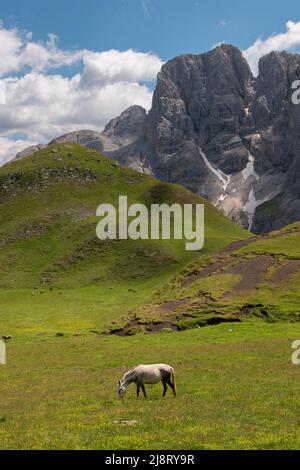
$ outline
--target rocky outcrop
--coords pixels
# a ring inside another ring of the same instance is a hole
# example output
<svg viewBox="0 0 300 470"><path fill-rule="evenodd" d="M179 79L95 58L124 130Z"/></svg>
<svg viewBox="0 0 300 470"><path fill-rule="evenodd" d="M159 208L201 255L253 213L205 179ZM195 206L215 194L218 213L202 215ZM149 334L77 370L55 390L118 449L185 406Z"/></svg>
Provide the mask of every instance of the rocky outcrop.
<svg viewBox="0 0 300 470"><path fill-rule="evenodd" d="M111 120L107 125L101 135L104 142L104 147L105 151L110 152L117 150L138 140L144 137L146 128L147 116L146 110L140 106L135 105L126 110L118 117Z"/></svg>
<svg viewBox="0 0 300 470"><path fill-rule="evenodd" d="M131 144L136 141L141 137L144 136L147 116L146 110L140 106L132 106L124 111L120 116L113 119L109 122L102 133L89 130L82 130L69 133L54 139L49 143L52 144L70 142L76 143L97 149L106 153L112 153L119 149Z"/></svg>
<svg viewBox="0 0 300 470"><path fill-rule="evenodd" d="M162 180L179 183L208 199L217 206L229 217L256 232L262 232L282 227L286 224L300 219L300 107L291 103L291 83L300 77L300 55L283 52L272 52L260 60L258 77L253 77L248 64L238 48L228 45L222 45L206 53L198 55L183 55L167 62L159 73L151 110L148 114L139 106L133 106L111 121L102 133L87 131L73 132L55 140L51 143L70 141L96 148L124 164L143 172L151 173Z"/></svg>
<svg viewBox="0 0 300 470"><path fill-rule="evenodd" d="M81 131L76 131L65 134L64 135L54 139L48 145L70 142L82 145L89 147L94 148L100 151L103 151L103 146L100 133L95 131L89 130L79 130Z"/></svg>
<svg viewBox="0 0 300 470"><path fill-rule="evenodd" d="M39 145L35 145L28 147L22 151L17 154L11 161L16 161L30 156L42 149L46 147L46 145L40 144Z"/></svg>

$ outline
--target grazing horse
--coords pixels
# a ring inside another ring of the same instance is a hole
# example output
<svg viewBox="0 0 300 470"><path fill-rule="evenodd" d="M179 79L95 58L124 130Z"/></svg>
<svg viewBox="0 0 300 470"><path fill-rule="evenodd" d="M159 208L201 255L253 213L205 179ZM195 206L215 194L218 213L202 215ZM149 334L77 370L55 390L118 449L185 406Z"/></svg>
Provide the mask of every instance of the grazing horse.
<svg viewBox="0 0 300 470"><path fill-rule="evenodd" d="M174 396L176 396L176 391L175 376L174 369L170 366L166 364L154 364L150 365L140 365L132 369L126 373L118 383L118 393L120 398L124 398L128 385L134 382L137 386L137 397L139 397L140 389L142 389L145 398L147 398L145 387L145 384L155 384L161 381L163 385L163 398L166 394L167 390L169 384L173 392Z"/></svg>

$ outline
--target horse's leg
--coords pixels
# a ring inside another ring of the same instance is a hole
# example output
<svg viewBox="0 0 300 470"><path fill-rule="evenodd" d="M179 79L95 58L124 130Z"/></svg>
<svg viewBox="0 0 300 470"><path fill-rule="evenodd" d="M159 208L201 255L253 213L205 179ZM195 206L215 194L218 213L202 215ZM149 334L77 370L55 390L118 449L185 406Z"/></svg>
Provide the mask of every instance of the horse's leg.
<svg viewBox="0 0 300 470"><path fill-rule="evenodd" d="M139 397L140 393L140 391L141 385L139 384L137 384L137 397Z"/></svg>
<svg viewBox="0 0 300 470"><path fill-rule="evenodd" d="M167 390L167 386L165 381L163 380L162 379L163 389L164 387L163 394L162 396L165 397Z"/></svg>
<svg viewBox="0 0 300 470"><path fill-rule="evenodd" d="M147 398L146 392L144 384L141 384L141 387L145 398Z"/></svg>
<svg viewBox="0 0 300 470"><path fill-rule="evenodd" d="M176 393L175 388L173 384L174 383L172 383L170 378L169 378L167 379L166 380L167 384L170 386L173 392L174 396L176 396Z"/></svg>

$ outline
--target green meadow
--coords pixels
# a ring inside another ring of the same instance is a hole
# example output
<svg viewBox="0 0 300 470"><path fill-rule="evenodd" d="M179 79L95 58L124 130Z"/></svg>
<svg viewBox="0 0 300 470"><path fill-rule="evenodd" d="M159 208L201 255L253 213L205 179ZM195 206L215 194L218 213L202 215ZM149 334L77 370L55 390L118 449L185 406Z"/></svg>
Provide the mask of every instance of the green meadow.
<svg viewBox="0 0 300 470"><path fill-rule="evenodd" d="M291 363L291 342L300 336L300 326L284 323L268 324L258 321L238 324L231 327L225 324L179 332L151 334L128 337L86 335L74 337L71 333L63 337L31 335L8 343L8 361L6 366L1 366L0 449L296 449L300 447L298 410L300 405L299 388L299 368ZM171 363L176 370L178 396L174 399L170 391L163 400L161 383L148 388L148 399L136 398L134 385L130 386L124 400L117 398L117 381L129 367L142 362L151 363L161 361Z"/></svg>
<svg viewBox="0 0 300 470"><path fill-rule="evenodd" d="M291 365L292 341L300 339L299 254L300 226L296 224L262 239L256 238L223 217L221 213L207 202L179 186L159 182L153 178L120 166L97 152L77 145L62 144L48 147L31 157L0 168L0 336L12 335L13 339L7 343L7 365L0 365L0 449L299 449L299 366ZM117 203L119 195L127 195L130 203L205 203L205 248L200 252L187 252L181 240L100 241L96 237L96 207L102 203ZM134 386L130 387L124 400L117 398L117 382L125 372L138 363L169 362L176 370L178 396L174 399L169 391L163 400L161 383L148 388L148 400L136 398ZM144 327L128 329L126 337L109 333L117 327L121 329L134 316ZM147 333L147 323L159 322L164 326L159 333Z"/></svg>

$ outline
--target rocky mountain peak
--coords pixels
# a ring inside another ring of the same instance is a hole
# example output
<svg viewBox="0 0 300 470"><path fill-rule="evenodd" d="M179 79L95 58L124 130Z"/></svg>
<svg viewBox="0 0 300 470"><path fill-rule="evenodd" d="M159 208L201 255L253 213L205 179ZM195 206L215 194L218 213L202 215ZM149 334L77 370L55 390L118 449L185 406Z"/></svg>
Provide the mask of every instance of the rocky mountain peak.
<svg viewBox="0 0 300 470"><path fill-rule="evenodd" d="M187 54L175 58L164 64L158 76L151 109L148 114L141 106L131 106L118 117L111 120L101 134L85 131L68 134L54 141L69 140L95 147L124 164L143 172L151 173L162 180L179 183L210 200L229 217L256 232L262 232L281 227L300 218L300 107L291 104L291 83L300 77L300 55L283 52L273 52L260 59L258 76L254 77L246 60L240 50L232 45L223 44L207 52L199 55Z"/></svg>
<svg viewBox="0 0 300 470"><path fill-rule="evenodd" d="M106 126L103 132L106 136L113 135L117 135L121 137L126 137L139 134L144 133L145 129L146 119L147 115L147 111L142 107L138 105L133 105L127 109L119 116L111 120Z"/></svg>
<svg viewBox="0 0 300 470"><path fill-rule="evenodd" d="M101 142L101 135L99 132L91 130L79 130L81 131L76 131L65 134L64 135L52 140L48 145L55 144L69 142L75 143L98 149L99 150L103 150L103 146Z"/></svg>

